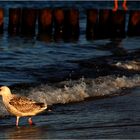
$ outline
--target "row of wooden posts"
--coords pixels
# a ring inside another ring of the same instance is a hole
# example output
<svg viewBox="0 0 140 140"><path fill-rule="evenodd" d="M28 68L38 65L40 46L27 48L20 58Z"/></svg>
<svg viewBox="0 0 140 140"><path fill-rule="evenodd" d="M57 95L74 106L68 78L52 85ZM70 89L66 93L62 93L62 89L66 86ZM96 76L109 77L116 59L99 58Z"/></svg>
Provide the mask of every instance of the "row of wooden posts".
<svg viewBox="0 0 140 140"><path fill-rule="evenodd" d="M71 9L57 8L53 9L49 8L38 9L30 8L11 8L10 7L9 12L8 33L11 35L35 35L36 32L37 31L39 35L45 36L44 35L50 36L53 34L55 38L72 39L70 38L77 39L79 38L80 31L79 22L79 10L70 8ZM132 10L127 12L129 16L127 30L126 27L126 12L122 10L119 10L115 12L109 9L100 9L102 10L94 9L87 9L86 12L86 30L85 34L87 39L96 39L120 37L125 37L126 35L131 36L140 36L140 11L138 10ZM4 24L4 9L0 7L0 33L2 34L4 30L3 28ZM38 27L36 31L36 23L37 23Z"/></svg>

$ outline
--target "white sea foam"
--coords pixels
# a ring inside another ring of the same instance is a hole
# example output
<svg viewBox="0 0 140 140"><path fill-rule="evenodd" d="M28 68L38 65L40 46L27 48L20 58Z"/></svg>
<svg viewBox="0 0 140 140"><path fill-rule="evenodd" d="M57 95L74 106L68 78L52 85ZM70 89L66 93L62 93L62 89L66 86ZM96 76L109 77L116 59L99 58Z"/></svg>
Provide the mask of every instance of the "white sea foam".
<svg viewBox="0 0 140 140"><path fill-rule="evenodd" d="M112 64L120 68L131 70L134 70L139 71L140 69L140 62L136 61L126 61L122 62L117 62L116 64Z"/></svg>
<svg viewBox="0 0 140 140"><path fill-rule="evenodd" d="M71 81L63 82L64 86L59 88L51 86L46 85L42 85L36 88L31 89L29 92L29 97L33 99L35 99L39 101L43 101L51 105L54 104L61 103L63 104L71 102L83 101L85 99L91 97L99 97L112 95L119 94L120 90L126 88L131 88L136 86L140 86L140 75L136 75L132 77L125 77L127 76L120 77L110 76L100 77L96 79L93 80L89 79L81 79L78 81Z"/></svg>

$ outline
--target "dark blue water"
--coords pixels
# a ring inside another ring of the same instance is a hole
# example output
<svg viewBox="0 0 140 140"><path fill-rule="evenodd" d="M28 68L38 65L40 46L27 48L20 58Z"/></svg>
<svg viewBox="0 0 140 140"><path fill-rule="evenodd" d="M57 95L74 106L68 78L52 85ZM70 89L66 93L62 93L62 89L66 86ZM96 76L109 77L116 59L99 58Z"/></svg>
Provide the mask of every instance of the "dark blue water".
<svg viewBox="0 0 140 140"><path fill-rule="evenodd" d="M20 138L28 139L43 138L124 138L140 138L140 111L139 107L140 103L140 98L139 94L140 90L140 37L128 37L120 39L116 39L94 40L90 41L86 40L85 32L86 28L86 19L85 10L92 7L98 9L107 8L111 9L113 6L113 2L106 1L102 2L93 1L91 2L62 1L58 2L54 1L50 2L26 2L0 2L0 6L5 9L4 32L0 37L0 85L5 85L10 86L13 92L30 97L31 98L38 101L45 102L50 105L52 105L52 112L46 112L33 118L37 126L27 126L26 118L21 118L20 123L21 127L17 128L15 126L15 117L9 115L1 102L0 113L1 117L0 122L0 138L11 138L15 139ZM52 41L39 41L37 38L37 30L35 36L31 38L16 36L9 36L7 32L8 20L8 9L12 7L33 7L38 8L49 7L53 8L58 7L73 7L73 5L80 10L80 36L78 41L70 42L65 42L62 40L58 42ZM139 2L132 2L128 1L128 9L139 9Z"/></svg>

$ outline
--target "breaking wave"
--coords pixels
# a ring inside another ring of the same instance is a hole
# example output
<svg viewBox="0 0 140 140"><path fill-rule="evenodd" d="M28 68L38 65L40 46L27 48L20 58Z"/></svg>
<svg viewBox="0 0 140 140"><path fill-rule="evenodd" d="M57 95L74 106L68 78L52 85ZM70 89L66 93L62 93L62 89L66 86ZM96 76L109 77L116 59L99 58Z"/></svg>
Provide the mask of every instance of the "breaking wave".
<svg viewBox="0 0 140 140"><path fill-rule="evenodd" d="M121 93L122 89L128 88L132 88L136 86L140 86L140 76L138 75L136 75L132 77L121 76L123 77L108 76L100 77L93 80L94 79L87 79L81 78L80 80L76 81L65 81L58 84L57 86L41 85L37 87L30 89L29 93L28 91L28 96L31 98L41 102L45 102L50 105L61 103L62 104L73 102L76 102L85 100L87 98L92 98L116 95L117 94Z"/></svg>

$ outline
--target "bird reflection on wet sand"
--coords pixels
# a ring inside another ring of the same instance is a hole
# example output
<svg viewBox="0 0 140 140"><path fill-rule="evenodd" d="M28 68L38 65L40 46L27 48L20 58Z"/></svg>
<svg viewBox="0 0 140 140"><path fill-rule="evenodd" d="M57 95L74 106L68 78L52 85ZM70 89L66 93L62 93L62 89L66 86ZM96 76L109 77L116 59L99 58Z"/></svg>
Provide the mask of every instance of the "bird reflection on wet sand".
<svg viewBox="0 0 140 140"><path fill-rule="evenodd" d="M38 126L21 126L19 127L13 127L15 128L11 127L9 128L7 127L8 130L5 137L7 139L35 139L35 138L37 139L41 138L42 134L44 137L44 134L43 133L45 132L45 137L47 137L47 131L47 127L43 126L44 127ZM46 131L44 131L45 129ZM42 130L43 128L43 131Z"/></svg>

